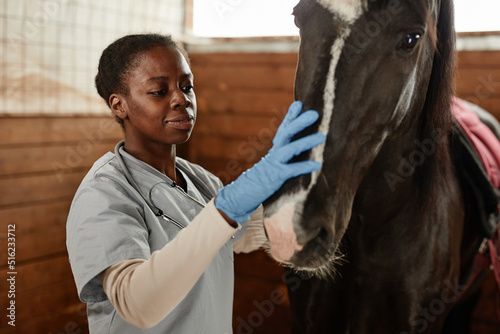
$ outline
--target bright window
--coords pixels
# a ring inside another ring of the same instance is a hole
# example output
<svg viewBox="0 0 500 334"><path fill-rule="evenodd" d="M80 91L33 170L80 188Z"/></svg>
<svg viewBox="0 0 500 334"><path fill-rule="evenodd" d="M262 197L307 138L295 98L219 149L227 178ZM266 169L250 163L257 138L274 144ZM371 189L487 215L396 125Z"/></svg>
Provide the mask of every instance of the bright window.
<svg viewBox="0 0 500 334"><path fill-rule="evenodd" d="M299 0L193 0L193 35L200 37L226 37L230 38L247 37L280 36L298 36L298 30L293 23L292 10ZM456 22L456 29L460 32L487 31L500 31L500 21L498 17L500 10L500 0L455 0Z"/></svg>
<svg viewBox="0 0 500 334"><path fill-rule="evenodd" d="M298 30L295 26L292 14L293 7L298 3L298 0L193 0L193 32L195 36L204 37L250 37L273 36L289 36L298 35Z"/></svg>
<svg viewBox="0 0 500 334"><path fill-rule="evenodd" d="M495 31L500 31L500 21L498 17L500 13L500 0L455 0L455 12L456 30L459 32Z"/></svg>

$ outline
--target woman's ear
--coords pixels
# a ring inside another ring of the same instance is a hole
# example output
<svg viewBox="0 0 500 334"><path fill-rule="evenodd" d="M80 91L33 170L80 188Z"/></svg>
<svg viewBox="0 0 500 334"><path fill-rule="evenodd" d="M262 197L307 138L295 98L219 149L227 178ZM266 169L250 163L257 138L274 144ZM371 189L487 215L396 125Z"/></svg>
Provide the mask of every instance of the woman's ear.
<svg viewBox="0 0 500 334"><path fill-rule="evenodd" d="M112 113L116 116L122 120L124 120L128 117L127 112L127 107L126 102L123 96L119 94L112 94L109 99L109 103Z"/></svg>

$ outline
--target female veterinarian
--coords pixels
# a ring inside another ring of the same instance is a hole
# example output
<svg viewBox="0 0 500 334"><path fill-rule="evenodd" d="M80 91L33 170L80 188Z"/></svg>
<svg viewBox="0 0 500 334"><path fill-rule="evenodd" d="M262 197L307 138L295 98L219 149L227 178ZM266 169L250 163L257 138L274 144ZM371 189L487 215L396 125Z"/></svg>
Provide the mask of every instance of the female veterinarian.
<svg viewBox="0 0 500 334"><path fill-rule="evenodd" d="M116 146L114 153L107 153L95 163L82 182L74 197L67 223L67 248L80 299L87 304L90 333L231 333L233 289L233 252L247 252L260 248L266 241L260 204L280 188L287 179L318 170L322 164L314 161L287 163L291 158L324 142L325 135L314 134L292 142L293 136L317 121L319 115L314 110L301 113L302 103L293 102L273 141L273 147L263 159L226 187L212 174L200 167L176 156L176 145L188 141L196 119L196 100L193 88L193 78L185 51L168 36L150 34L124 36L107 47L100 58L96 83L98 92L124 129L125 139Z"/></svg>

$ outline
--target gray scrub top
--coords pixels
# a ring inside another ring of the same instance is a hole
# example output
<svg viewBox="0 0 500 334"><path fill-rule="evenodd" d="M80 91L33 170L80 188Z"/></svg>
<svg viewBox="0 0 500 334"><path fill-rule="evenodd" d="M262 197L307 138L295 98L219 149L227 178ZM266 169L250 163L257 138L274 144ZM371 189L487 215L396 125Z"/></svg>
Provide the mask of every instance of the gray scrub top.
<svg viewBox="0 0 500 334"><path fill-rule="evenodd" d="M220 250L187 296L169 315L153 328L145 330L139 329L121 319L108 299L97 276L110 266L127 259L149 259L152 253L162 248L178 234L180 228L155 215L144 200L128 182L114 153L107 153L96 162L83 180L74 197L67 222L67 248L80 299L87 304L87 309L90 333L183 333L232 334L232 312L234 283L233 262L233 239L229 240ZM186 227L203 208L179 189L172 186L172 180L149 165L133 157L123 150L123 141L116 145L126 165L143 195L166 214ZM223 185L220 180L204 169L181 158L176 158L176 166L187 182L187 194L202 203L207 203Z"/></svg>

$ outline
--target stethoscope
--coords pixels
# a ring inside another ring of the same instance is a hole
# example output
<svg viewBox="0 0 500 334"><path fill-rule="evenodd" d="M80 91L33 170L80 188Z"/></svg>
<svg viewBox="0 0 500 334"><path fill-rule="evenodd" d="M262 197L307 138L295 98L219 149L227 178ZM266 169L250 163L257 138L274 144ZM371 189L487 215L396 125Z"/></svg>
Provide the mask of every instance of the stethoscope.
<svg viewBox="0 0 500 334"><path fill-rule="evenodd" d="M186 226L164 213L161 209L154 205L152 200L149 200L143 195L125 163L122 156L120 152L120 148L123 147L124 141L120 141L115 148L115 155L119 164L120 165L127 180L130 184L142 198L155 215L176 226L180 229L184 229ZM202 203L188 194L173 181L170 186L177 188L184 196L193 201L202 207L206 205Z"/></svg>

